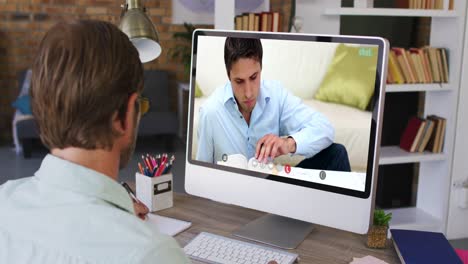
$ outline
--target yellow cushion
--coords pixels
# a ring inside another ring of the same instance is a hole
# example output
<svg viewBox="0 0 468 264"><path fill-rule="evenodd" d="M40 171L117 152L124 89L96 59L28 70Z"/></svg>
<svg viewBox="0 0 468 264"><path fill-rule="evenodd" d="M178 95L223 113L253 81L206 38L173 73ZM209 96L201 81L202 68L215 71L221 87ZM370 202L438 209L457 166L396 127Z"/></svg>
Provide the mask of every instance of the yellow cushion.
<svg viewBox="0 0 468 264"><path fill-rule="evenodd" d="M195 98L203 97L203 93L201 89L200 88L198 83L196 83L195 88Z"/></svg>
<svg viewBox="0 0 468 264"><path fill-rule="evenodd" d="M315 96L315 99L326 102L331 102L350 106L365 110L369 103L373 95L376 75L376 69L378 53L378 47L366 47L348 46L344 44L339 44L336 50L334 57L320 86Z"/></svg>

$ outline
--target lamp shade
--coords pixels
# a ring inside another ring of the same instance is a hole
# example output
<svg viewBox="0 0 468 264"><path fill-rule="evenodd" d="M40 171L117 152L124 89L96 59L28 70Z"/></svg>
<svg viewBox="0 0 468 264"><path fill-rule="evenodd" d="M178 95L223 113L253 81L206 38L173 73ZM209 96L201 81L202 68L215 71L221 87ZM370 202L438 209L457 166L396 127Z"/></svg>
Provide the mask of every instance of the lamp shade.
<svg viewBox="0 0 468 264"><path fill-rule="evenodd" d="M153 24L143 10L143 8L135 7L131 7L127 10L125 10L120 22L119 28L128 36L130 40L139 52L139 56L142 63L146 63L155 59L161 54L161 47L159 43L159 39L158 34Z"/></svg>

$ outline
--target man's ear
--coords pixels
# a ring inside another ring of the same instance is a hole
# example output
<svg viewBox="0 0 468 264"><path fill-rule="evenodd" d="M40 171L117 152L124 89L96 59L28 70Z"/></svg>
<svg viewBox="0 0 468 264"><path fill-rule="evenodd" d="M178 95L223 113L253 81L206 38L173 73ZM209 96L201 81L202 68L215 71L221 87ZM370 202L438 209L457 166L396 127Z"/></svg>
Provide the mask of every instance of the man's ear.
<svg viewBox="0 0 468 264"><path fill-rule="evenodd" d="M116 131L121 135L125 134L128 131L132 129L135 125L134 123L136 122L135 117L137 113L137 111L139 111L136 107L138 106L136 102L138 95L137 93L132 93L127 101L126 110L122 119L118 116L118 112L116 111L113 116L113 126L115 130Z"/></svg>

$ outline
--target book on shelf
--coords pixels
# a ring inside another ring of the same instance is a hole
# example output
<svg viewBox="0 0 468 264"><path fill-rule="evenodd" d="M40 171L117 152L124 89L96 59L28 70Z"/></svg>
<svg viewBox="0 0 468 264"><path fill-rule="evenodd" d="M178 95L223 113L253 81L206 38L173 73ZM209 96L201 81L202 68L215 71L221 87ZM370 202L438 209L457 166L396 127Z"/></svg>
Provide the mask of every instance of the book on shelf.
<svg viewBox="0 0 468 264"><path fill-rule="evenodd" d="M418 143L417 150L417 152L421 153L424 152L425 149L428 143L433 130L435 125L433 121L429 119L427 119L426 122L425 129L424 127L423 135L421 139Z"/></svg>
<svg viewBox="0 0 468 264"><path fill-rule="evenodd" d="M256 31L259 31L260 29L260 16L259 14L255 14L254 17L254 29L252 30Z"/></svg>
<svg viewBox="0 0 468 264"><path fill-rule="evenodd" d="M429 151L436 152L437 150L437 142L440 134L441 126L439 123L439 120L433 116L428 116L428 119L432 120L433 123L434 121L434 131L430 138L430 139L428 143L427 148Z"/></svg>
<svg viewBox="0 0 468 264"><path fill-rule="evenodd" d="M409 0L395 0L395 7L398 8L409 8Z"/></svg>
<svg viewBox="0 0 468 264"><path fill-rule="evenodd" d="M424 66L420 58L421 57L419 51L421 50L414 48L410 48L407 52L410 63L410 64L415 71L415 73L416 81L420 83L427 83L427 81L426 77L424 73Z"/></svg>
<svg viewBox="0 0 468 264"><path fill-rule="evenodd" d="M399 8L421 9L438 9L440 10L444 8L444 0L396 0L396 7ZM454 0L449 0L449 10L453 10L454 8Z"/></svg>
<svg viewBox="0 0 468 264"><path fill-rule="evenodd" d="M447 239L442 233L410 230L394 229L390 229L390 231L396 252L400 259L401 263L458 263L462 264L461 260Z"/></svg>
<svg viewBox="0 0 468 264"><path fill-rule="evenodd" d="M420 49L419 48L419 53L421 61L422 61L426 78L427 82L430 83L434 83L434 80L432 72L428 55L424 50Z"/></svg>
<svg viewBox="0 0 468 264"><path fill-rule="evenodd" d="M421 80L419 75L418 74L418 64L417 66L409 50L403 50L405 53L404 59L408 61L410 71L412 75L413 81L413 83L421 83Z"/></svg>
<svg viewBox="0 0 468 264"><path fill-rule="evenodd" d="M252 31L281 32L281 22L282 24L281 16L279 12L263 12L259 13L244 13L235 17L234 20L236 30Z"/></svg>
<svg viewBox="0 0 468 264"><path fill-rule="evenodd" d="M420 118L416 117L412 117L408 122L408 123L401 137L400 142L400 148L405 149L403 150L411 151L414 142L423 124L423 120Z"/></svg>
<svg viewBox="0 0 468 264"><path fill-rule="evenodd" d="M273 12L272 15L272 32L280 32L281 30L281 18L279 12Z"/></svg>
<svg viewBox="0 0 468 264"><path fill-rule="evenodd" d="M387 84L400 84L407 83L411 84L420 83L448 83L449 78L448 57L447 49L441 48L426 47L420 48L411 48L407 50L399 47L392 47L389 55Z"/></svg>
<svg viewBox="0 0 468 264"><path fill-rule="evenodd" d="M445 79L444 80L445 82L449 82L449 76L448 61L447 50L445 49L440 49L442 62L443 68L443 74Z"/></svg>
<svg viewBox="0 0 468 264"><path fill-rule="evenodd" d="M397 64L400 68L403 74L406 83L415 83L415 81L414 76L410 67L409 62L406 57L406 53L404 49L402 48L392 48L390 52L395 54L395 56L397 60Z"/></svg>
<svg viewBox="0 0 468 264"><path fill-rule="evenodd" d="M441 80L438 64L437 66L437 54L436 50L432 48L427 47L423 49L425 49L425 52L427 52L431 67L431 70L433 74L434 80L434 82L440 82Z"/></svg>
<svg viewBox="0 0 468 264"><path fill-rule="evenodd" d="M434 9L434 0L426 0L425 3L425 9Z"/></svg>
<svg viewBox="0 0 468 264"><path fill-rule="evenodd" d="M443 9L444 7L444 0L409 0L408 7L414 9Z"/></svg>
<svg viewBox="0 0 468 264"><path fill-rule="evenodd" d="M247 13L244 13L242 16L242 30L248 30L249 24L249 17Z"/></svg>
<svg viewBox="0 0 468 264"><path fill-rule="evenodd" d="M428 146L428 150L434 152L434 153L438 153L442 152L444 141L446 125L446 119L435 115L428 116L428 119L429 118L435 122L435 132L429 141Z"/></svg>
<svg viewBox="0 0 468 264"><path fill-rule="evenodd" d="M442 125L440 139L438 147L438 153L440 153L442 152L445 140L446 128L446 124L447 120L443 118L442 119Z"/></svg>
<svg viewBox="0 0 468 264"><path fill-rule="evenodd" d="M262 12L260 15L260 31L271 31L272 26L271 25L272 17L271 19L272 14L268 12Z"/></svg>
<svg viewBox="0 0 468 264"><path fill-rule="evenodd" d="M250 31L254 31L255 25L255 14L253 13L249 13L248 16L248 26L247 30Z"/></svg>
<svg viewBox="0 0 468 264"><path fill-rule="evenodd" d="M422 134L426 131L427 123L425 119L421 119L421 122L416 135L411 145L410 152L416 152L417 149L424 136L426 136Z"/></svg>
<svg viewBox="0 0 468 264"><path fill-rule="evenodd" d="M445 79L443 67L442 59L440 50L436 50L436 55L437 65L440 77L441 82L446 82Z"/></svg>
<svg viewBox="0 0 468 264"><path fill-rule="evenodd" d="M413 117L409 120L407 125L400 139L400 148L405 150L409 152L418 152L422 153L426 150L435 153L441 153L443 148L445 134L446 124L446 119L435 115L429 115L426 119L417 117Z"/></svg>
<svg viewBox="0 0 468 264"><path fill-rule="evenodd" d="M239 15L235 17L235 30L243 30L243 16L241 15Z"/></svg>
<svg viewBox="0 0 468 264"><path fill-rule="evenodd" d="M435 81L434 76L432 72L429 56L427 52L423 50L423 54L425 66L428 72L429 76L430 83L434 83Z"/></svg>

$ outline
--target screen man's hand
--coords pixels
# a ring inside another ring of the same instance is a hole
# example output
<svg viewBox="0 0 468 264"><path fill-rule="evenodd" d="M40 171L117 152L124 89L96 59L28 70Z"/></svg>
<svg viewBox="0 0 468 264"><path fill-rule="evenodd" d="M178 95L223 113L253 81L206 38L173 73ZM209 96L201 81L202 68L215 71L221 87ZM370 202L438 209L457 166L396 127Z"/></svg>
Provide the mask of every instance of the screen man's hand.
<svg viewBox="0 0 468 264"><path fill-rule="evenodd" d="M256 153L255 158L261 162L266 162L268 157L272 158L272 159L278 156L290 153L294 153L296 150L296 144L295 140L291 137L285 138L281 138L273 134L269 134L264 136L257 142L256 147Z"/></svg>

